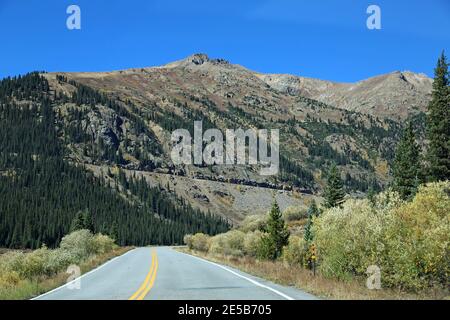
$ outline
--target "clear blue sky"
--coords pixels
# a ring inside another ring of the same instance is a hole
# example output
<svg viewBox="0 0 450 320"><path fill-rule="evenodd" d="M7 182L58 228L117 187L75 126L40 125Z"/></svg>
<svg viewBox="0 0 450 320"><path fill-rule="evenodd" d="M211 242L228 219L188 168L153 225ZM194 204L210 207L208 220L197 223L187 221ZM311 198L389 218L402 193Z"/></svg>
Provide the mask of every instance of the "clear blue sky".
<svg viewBox="0 0 450 320"><path fill-rule="evenodd" d="M444 48L450 56L450 0L277 0L87 0L0 0L0 28L1 36L0 59L0 78L36 70L57 71L101 71L159 65L176 60L197 52L203 52L217 58L223 58L257 71L275 73L287 73L338 81L355 81L379 74L399 70L408 70L425 73L431 76L438 56ZM366 28L366 9L371 4L380 5L382 12L382 31L371 31ZM66 28L66 9L71 4L78 4L82 11L82 30L70 31Z"/></svg>

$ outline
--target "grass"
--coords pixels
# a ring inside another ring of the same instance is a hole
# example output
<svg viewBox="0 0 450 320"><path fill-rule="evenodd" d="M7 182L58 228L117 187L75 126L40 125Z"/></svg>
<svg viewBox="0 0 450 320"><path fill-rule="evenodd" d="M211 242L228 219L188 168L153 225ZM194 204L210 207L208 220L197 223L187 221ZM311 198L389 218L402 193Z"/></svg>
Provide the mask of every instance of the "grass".
<svg viewBox="0 0 450 320"><path fill-rule="evenodd" d="M449 299L448 294L440 289L426 291L419 293L410 293L399 290L386 289L376 290L370 290L365 287L365 279L353 279L349 281L342 281L326 278L317 273L315 277L311 271L300 267L291 266L279 261L259 261L253 258L247 257L235 257L220 255L213 255L187 249L188 248L176 248L185 253L191 254L208 260L226 265L243 271L250 274L273 282L282 285L295 287L323 299L346 300L384 300Z"/></svg>
<svg viewBox="0 0 450 320"><path fill-rule="evenodd" d="M18 284L12 287L4 288L0 286L0 300L24 300L32 298L56 288L66 283L69 275L63 271L51 277L40 277L33 279L20 280ZM103 264L113 258L121 255L134 248L130 247L119 247L110 252L103 254L94 256L79 264L82 274L90 271Z"/></svg>

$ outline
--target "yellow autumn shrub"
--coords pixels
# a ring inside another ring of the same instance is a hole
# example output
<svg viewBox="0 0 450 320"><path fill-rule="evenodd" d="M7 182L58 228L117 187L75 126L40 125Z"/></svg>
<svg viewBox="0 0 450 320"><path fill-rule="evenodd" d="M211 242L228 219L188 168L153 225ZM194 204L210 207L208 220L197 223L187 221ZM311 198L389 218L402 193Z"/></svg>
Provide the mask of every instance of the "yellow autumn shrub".
<svg viewBox="0 0 450 320"><path fill-rule="evenodd" d="M209 248L209 244L210 238L208 235L202 233L198 233L194 235L188 235L184 237L184 242L188 245L189 249L196 250L204 252L208 252Z"/></svg>
<svg viewBox="0 0 450 320"><path fill-rule="evenodd" d="M232 230L226 233L217 235L211 238L209 252L215 254L219 254L237 256L243 256L245 235L242 231L238 230Z"/></svg>
<svg viewBox="0 0 450 320"><path fill-rule="evenodd" d="M281 258L284 262L290 265L298 265L306 267L308 265L309 253L309 244L305 241L303 237L291 236L289 240L289 244L283 248L283 252Z"/></svg>
<svg viewBox="0 0 450 320"><path fill-rule="evenodd" d="M328 276L345 279L355 275L365 276L368 266L375 265L381 269L382 285L386 287L396 287L415 290L436 284L447 286L449 275L450 201L449 197L450 189L450 182L433 183L420 187L418 193L411 202L402 202L395 193L385 192L376 197L374 206L366 200L349 200L340 208L330 209L314 220L313 227L319 262L321 272Z"/></svg>

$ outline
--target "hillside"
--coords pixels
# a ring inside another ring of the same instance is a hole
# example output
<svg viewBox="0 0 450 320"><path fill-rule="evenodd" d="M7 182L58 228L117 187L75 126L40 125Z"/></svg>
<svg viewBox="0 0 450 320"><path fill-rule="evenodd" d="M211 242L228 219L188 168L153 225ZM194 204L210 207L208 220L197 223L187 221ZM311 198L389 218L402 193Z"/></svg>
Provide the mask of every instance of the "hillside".
<svg viewBox="0 0 450 320"><path fill-rule="evenodd" d="M1 221L2 243L8 246L39 246L42 242L55 244L67 230L76 211L91 208L98 231L107 232L114 225L120 224L119 237L132 244L180 242L183 232L203 231L211 234L226 228L223 218L238 224L246 215L265 212L274 197L283 209L291 205L303 206L322 193L325 173L331 163L337 163L349 194L359 194L385 186L390 180L389 169L404 118L423 117L431 81L423 76L410 73L395 73L352 84L339 84L290 76L263 75L220 59L212 59L203 54L198 54L164 66L100 73L41 73L42 78L34 74L22 78L3 80L1 99L2 143L1 162L3 206L11 215ZM182 128L192 130L194 120L203 120L203 128L255 128L280 129L281 172L278 176L261 177L258 166L174 166L170 158L171 131ZM12 206L10 201L20 193L27 195L31 189L34 193L29 200L35 209L27 215L26 201ZM55 216L59 225L47 235L41 227L51 221ZM154 234L134 239L129 237L131 230L144 234L150 225ZM11 181L25 178L33 181L20 184ZM12 216L15 211L23 219L18 222ZM39 193L44 200L45 206L39 205ZM45 162L49 156L55 163Z"/></svg>
<svg viewBox="0 0 450 320"><path fill-rule="evenodd" d="M288 75L258 75L259 78L275 89L288 94L296 96L304 96L345 110L354 111L382 118L387 118L399 121L406 119L412 114L418 114L425 111L427 105L431 98L432 80L423 74L419 74L407 71L403 72L396 71L392 73L378 76L355 83L338 83Z"/></svg>
<svg viewBox="0 0 450 320"><path fill-rule="evenodd" d="M96 177L83 168L81 163L72 163L66 160L67 149L64 141L72 135L62 136L70 127L62 129L61 119L55 111L57 105L63 102L51 93L47 81L36 73L15 79L7 79L0 82L0 199L0 246L15 248L38 248L43 245L55 246L70 229L72 222L79 211L87 210L92 221L92 230L113 236L121 245L171 244L182 243L184 234L194 231L201 231L207 233L215 233L227 230L228 225L223 219L204 214L156 186L151 187L138 177L128 177L118 168L109 173L110 181Z"/></svg>
<svg viewBox="0 0 450 320"><path fill-rule="evenodd" d="M428 100L427 89L431 81L411 73L393 74L367 80L354 85L333 84L317 80L311 80L302 87L307 89L294 92L274 84L272 75L264 76L221 59L212 59L202 54L198 54L164 66L102 73L65 73L45 75L51 85L56 91L68 94L77 90L76 84L92 88L123 104L129 115L119 114L107 106L97 106L95 112L82 106L65 105L60 107L63 115L68 107L84 111L80 119L83 131L92 137L71 145L72 155L75 161L95 163L95 159L80 154L80 150L87 147L91 139L98 140L100 136L108 144L120 151L126 160L125 167L132 169L145 168L162 172L213 180L219 176L227 180L238 179L239 183L255 185L269 183L282 188L295 187L301 191L320 192L322 183L321 174L323 169L333 161L339 165L349 190L366 192L369 187L377 188L389 182L388 168L403 119L411 116L422 117ZM231 128L279 128L281 132L282 173L279 177L262 178L254 167L218 167L210 168L189 166L174 168L168 156L170 148L170 134L176 128L192 128L194 120L203 120L204 127ZM353 91L353 95L342 98L351 101L351 107L336 103L339 92ZM416 85L405 85L401 91L397 86L401 77ZM127 129L136 126L146 128L147 132L136 133ZM87 129L88 122L100 130ZM389 112L402 117L401 121L395 117L390 117ZM323 98L323 91L335 98ZM400 93L404 97L401 102L397 97ZM365 105L374 105L367 111Z"/></svg>

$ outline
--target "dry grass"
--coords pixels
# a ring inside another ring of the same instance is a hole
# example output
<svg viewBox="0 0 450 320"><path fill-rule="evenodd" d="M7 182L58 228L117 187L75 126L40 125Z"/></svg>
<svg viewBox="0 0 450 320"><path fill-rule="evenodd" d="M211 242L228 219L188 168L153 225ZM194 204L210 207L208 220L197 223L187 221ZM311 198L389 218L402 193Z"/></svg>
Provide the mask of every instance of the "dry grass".
<svg viewBox="0 0 450 320"><path fill-rule="evenodd" d="M62 285L67 282L68 274L64 272L61 272L51 277L41 277L31 280L21 280L16 286L9 288L0 288L0 300L23 300L32 298L49 291ZM133 248L131 247L119 247L112 251L101 255L97 255L80 264L79 266L83 274L103 264L113 258L122 255Z"/></svg>
<svg viewBox="0 0 450 320"><path fill-rule="evenodd" d="M323 277L319 274L313 275L312 271L299 267L291 266L278 261L259 261L253 258L247 257L234 257L219 255L212 255L198 252L194 252L186 248L178 248L178 250L216 262L233 267L258 277L263 278L278 284L295 287L324 299L347 300L382 300L435 299L443 299L448 298L443 290L432 290L418 294L403 292L399 290L382 289L380 290L370 290L365 287L364 283L365 279L356 279L346 282Z"/></svg>

